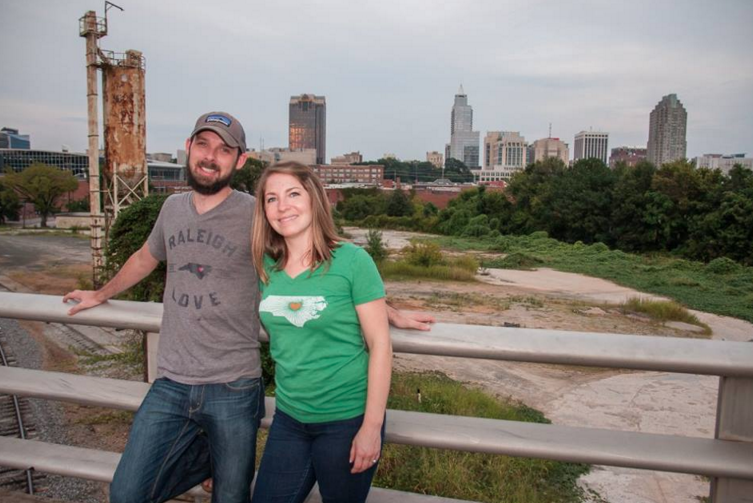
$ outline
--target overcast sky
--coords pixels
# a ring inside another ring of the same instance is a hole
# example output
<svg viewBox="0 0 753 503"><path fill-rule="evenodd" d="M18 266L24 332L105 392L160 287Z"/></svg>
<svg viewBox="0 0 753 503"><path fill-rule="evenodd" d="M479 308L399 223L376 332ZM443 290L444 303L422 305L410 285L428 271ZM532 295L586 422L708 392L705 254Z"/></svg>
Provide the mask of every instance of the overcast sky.
<svg viewBox="0 0 753 503"><path fill-rule="evenodd" d="M575 133L588 128L610 132L609 147L647 144L649 113L664 94L676 93L688 112L688 158L705 153L753 153L753 0L620 0L322 0L318 1L260 0L116 0L126 11L109 10L109 33L99 45L110 51L141 50L146 57L147 151L174 153L181 148L197 116L209 110L226 110L245 125L249 147L286 147L289 96L308 92L327 97L327 158L359 149L366 159L376 159L388 151L403 159L424 159L428 150L444 151L450 132L450 113L455 92L462 83L474 110L474 128L483 136L490 130L520 131L529 142L548 136L548 129L572 146ZM31 136L33 148L57 150L64 144L83 152L87 146L84 38L78 37L78 19L91 9L103 16L104 1L2 0L0 7L0 127L13 127Z"/></svg>

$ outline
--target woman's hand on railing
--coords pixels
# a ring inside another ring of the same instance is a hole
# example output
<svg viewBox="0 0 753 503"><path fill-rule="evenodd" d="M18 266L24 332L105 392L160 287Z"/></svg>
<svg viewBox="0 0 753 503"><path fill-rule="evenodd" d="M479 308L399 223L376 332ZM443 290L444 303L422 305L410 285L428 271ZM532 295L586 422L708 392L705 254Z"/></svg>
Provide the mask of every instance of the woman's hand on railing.
<svg viewBox="0 0 753 503"><path fill-rule="evenodd" d="M394 326L395 328L427 331L431 330L431 325L436 321L434 317L425 313L415 312L407 312L399 310L387 304L387 312L390 325Z"/></svg>

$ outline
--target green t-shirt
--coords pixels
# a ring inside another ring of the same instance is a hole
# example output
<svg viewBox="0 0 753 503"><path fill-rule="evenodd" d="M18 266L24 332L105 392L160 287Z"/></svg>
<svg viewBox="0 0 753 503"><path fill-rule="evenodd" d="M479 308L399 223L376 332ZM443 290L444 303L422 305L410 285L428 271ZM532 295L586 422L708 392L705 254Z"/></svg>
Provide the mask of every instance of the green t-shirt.
<svg viewBox="0 0 753 503"><path fill-rule="evenodd" d="M304 423L316 423L348 419L364 413L367 387L368 356L355 306L385 297L383 283L374 262L364 249L349 243L343 243L334 250L329 266L323 265L312 272L308 270L291 279L285 271L275 271L273 261L267 256L266 266L269 277L268 285L261 284L262 300L259 308L260 318L270 337L271 353L276 363L276 404L283 412Z"/></svg>

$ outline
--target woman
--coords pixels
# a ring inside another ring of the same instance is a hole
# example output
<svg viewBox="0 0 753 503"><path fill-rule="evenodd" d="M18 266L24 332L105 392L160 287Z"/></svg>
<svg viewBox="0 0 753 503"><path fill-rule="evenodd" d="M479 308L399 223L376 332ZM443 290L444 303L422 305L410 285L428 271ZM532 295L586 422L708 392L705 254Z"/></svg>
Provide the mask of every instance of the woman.
<svg viewBox="0 0 753 503"><path fill-rule="evenodd" d="M259 308L261 320L270 336L272 355L276 363L276 411L259 471L253 502L303 502L316 481L324 503L365 501L381 453L386 405L390 382L392 353L383 285L375 264L363 249L339 240L333 224L329 205L323 186L310 168L295 162L285 162L267 168L259 181L254 219L252 245L253 260L261 279L262 300Z"/></svg>

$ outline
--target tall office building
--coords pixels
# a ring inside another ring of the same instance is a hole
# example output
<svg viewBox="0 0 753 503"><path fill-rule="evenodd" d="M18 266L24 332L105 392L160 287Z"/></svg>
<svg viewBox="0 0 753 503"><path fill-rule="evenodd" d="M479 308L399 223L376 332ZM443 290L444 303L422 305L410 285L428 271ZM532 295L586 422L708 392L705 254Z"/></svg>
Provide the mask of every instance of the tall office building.
<svg viewBox="0 0 753 503"><path fill-rule="evenodd" d="M303 149L316 149L316 164L325 164L326 160L326 106L325 97L311 94L303 94L299 96L291 96L289 107L289 147L292 152Z"/></svg>
<svg viewBox="0 0 753 503"><path fill-rule="evenodd" d="M687 112L675 93L663 97L650 114L649 134L647 152L647 160L658 167L665 163L686 158L687 141L686 143Z"/></svg>
<svg viewBox="0 0 753 503"><path fill-rule="evenodd" d="M5 127L0 130L0 148L21 149L30 149L30 135L21 135L17 129L14 129Z"/></svg>
<svg viewBox="0 0 753 503"><path fill-rule="evenodd" d="M574 150L574 161L585 159L596 158L607 164L608 150L608 138L609 134L605 132L581 131L575 135Z"/></svg>
<svg viewBox="0 0 753 503"><path fill-rule="evenodd" d="M444 165L444 157L442 153L437 151L426 152L426 161L434 165L436 168L441 169Z"/></svg>
<svg viewBox="0 0 753 503"><path fill-rule="evenodd" d="M501 131L489 131L484 139L485 153L484 168L475 174L477 181L484 182L508 180L516 173L525 169L528 161L528 145L525 139L519 132Z"/></svg>
<svg viewBox="0 0 753 503"><path fill-rule="evenodd" d="M479 149L480 133L477 131L473 131L473 112L472 107L467 103L469 102L461 84L458 92L455 96L454 103L451 114L451 139L450 143L449 156L461 161L469 168L479 168Z"/></svg>
<svg viewBox="0 0 753 503"><path fill-rule="evenodd" d="M528 164L547 159L545 158L555 157L561 159L566 166L569 162L569 146L558 138L553 138L552 137L535 140L531 147L532 155L529 155Z"/></svg>

